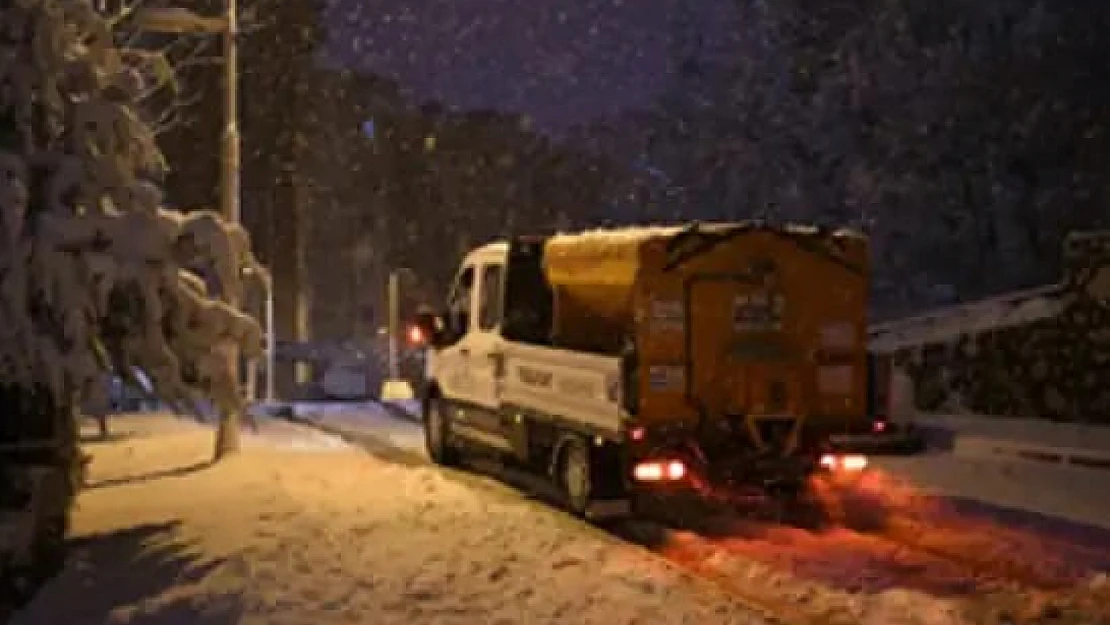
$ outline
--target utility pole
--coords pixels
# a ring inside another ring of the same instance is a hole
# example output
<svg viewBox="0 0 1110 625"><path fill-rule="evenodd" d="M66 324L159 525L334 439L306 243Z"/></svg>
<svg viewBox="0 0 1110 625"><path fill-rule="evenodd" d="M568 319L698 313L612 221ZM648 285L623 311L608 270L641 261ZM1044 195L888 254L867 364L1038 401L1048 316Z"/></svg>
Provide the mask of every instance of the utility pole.
<svg viewBox="0 0 1110 625"><path fill-rule="evenodd" d="M225 0L225 11L223 35L224 100L224 125L222 145L221 211L225 220L233 224L241 223L240 206L240 138L238 122L238 41L237 0ZM236 411L222 411L218 425L215 454L217 460L227 454L237 452L240 448L241 415ZM229 370L233 372L236 392L240 392L241 384L240 353L237 345L230 343L226 346ZM241 308L241 276L237 276L232 285L225 285L225 296L228 305L237 310ZM272 333L272 327L267 330Z"/></svg>
<svg viewBox="0 0 1110 625"><path fill-rule="evenodd" d="M388 286L388 369L391 380L400 378L399 361L399 340L400 324L399 320L400 296L400 272L396 270L389 273Z"/></svg>
<svg viewBox="0 0 1110 625"><path fill-rule="evenodd" d="M406 274L413 275L412 269L403 267L394 269L389 273L387 293L388 309L388 375L382 386L381 400L388 401L408 400L413 398L413 390L410 384L400 376L400 321L401 275Z"/></svg>

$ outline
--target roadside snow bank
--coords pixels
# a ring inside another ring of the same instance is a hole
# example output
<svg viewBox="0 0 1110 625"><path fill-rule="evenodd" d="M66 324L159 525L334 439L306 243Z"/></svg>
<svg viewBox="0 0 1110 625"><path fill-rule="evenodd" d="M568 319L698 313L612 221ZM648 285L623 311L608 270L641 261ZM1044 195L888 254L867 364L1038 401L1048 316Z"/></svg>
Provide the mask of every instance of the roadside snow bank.
<svg viewBox="0 0 1110 625"><path fill-rule="evenodd" d="M346 435L358 435L369 436L387 445L422 455L424 454L424 437L422 428L414 421L407 418L399 418L391 409L376 402L346 405L338 404L292 404L293 413L297 419Z"/></svg>
<svg viewBox="0 0 1110 625"><path fill-rule="evenodd" d="M967 414L950 414L918 413L913 418L919 426L938 428L949 431L955 436L972 436L989 438L1016 443L1033 443L1048 446L1086 449L1110 452L1110 426L1082 423L1053 422L1039 419Z"/></svg>
<svg viewBox="0 0 1110 625"><path fill-rule="evenodd" d="M936 454L904 458L878 458L873 462L890 476L889 489L913 490L916 495L943 497L953 501L981 502L980 508L993 507L1027 512L1023 516L1063 519L1074 523L1104 528L1110 537L1110 499L1105 494L1110 491L1110 472L1038 463L1016 461L1008 462L990 459L963 458L944 454ZM1018 515L1004 514L1010 518ZM998 510L1000 516L1006 511Z"/></svg>
<svg viewBox="0 0 1110 625"><path fill-rule="evenodd" d="M751 624L761 622L716 590L542 506L528 502L506 488L472 476L458 476L434 469L393 466L349 449L319 446L320 453L293 452L288 446L250 445L240 456L210 467L211 431L185 421L145 416L116 422L128 433L114 441L91 445L90 488L82 495L74 523L75 549L66 569L13 623L17 625L232 623L267 625L473 623L689 623Z"/></svg>

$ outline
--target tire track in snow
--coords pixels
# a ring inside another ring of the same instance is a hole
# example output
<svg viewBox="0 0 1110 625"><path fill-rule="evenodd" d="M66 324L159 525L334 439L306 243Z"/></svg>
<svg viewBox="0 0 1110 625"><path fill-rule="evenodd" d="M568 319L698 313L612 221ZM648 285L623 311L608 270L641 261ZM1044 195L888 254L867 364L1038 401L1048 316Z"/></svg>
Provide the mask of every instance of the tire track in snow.
<svg viewBox="0 0 1110 625"><path fill-rule="evenodd" d="M836 516L842 525L861 534L904 546L960 565L980 576L1039 590L1059 590L1088 582L1095 574L1110 569L1110 544L1097 548L1078 540L1068 540L1031 524L1021 528L1009 527L1002 521L968 515L946 506L941 499L902 492L886 475L875 473L853 492L840 493L839 501L825 500L840 513Z"/></svg>
<svg viewBox="0 0 1110 625"><path fill-rule="evenodd" d="M997 619L971 622L1027 623L1072 622L1055 620L1044 614L1071 613L1081 623L1110 623L1110 588L1098 574L1107 561L1105 551L1040 536L1035 532L992 526L985 521L910 514L914 510L894 507L879 514L873 509L862 515L849 511L839 519L845 524L814 532L736 517L728 519L732 532L714 540L724 549L793 571L805 579L816 578L853 591L878 592L893 588L910 588L937 596L961 598L970 612L995 614ZM992 609L1005 604L1007 610Z"/></svg>

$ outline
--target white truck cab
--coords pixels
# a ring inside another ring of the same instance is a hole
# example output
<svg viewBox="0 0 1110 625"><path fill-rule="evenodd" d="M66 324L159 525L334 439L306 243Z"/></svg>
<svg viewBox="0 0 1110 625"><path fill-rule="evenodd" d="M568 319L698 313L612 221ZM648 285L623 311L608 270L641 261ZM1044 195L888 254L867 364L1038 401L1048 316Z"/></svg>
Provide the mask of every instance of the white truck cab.
<svg viewBox="0 0 1110 625"><path fill-rule="evenodd" d="M466 256L449 291L446 314L443 320L445 341L428 359L429 379L435 380L442 395L457 404L466 405L472 409L451 423L453 432L505 451L512 451L511 445L499 433L499 422L501 371L504 360L504 340L501 335L502 298L509 247L504 243L495 243L478 248Z"/></svg>
<svg viewBox="0 0 1110 625"><path fill-rule="evenodd" d="M565 488L573 510L587 516L608 516L627 512L620 470L612 470L609 482L589 470L600 455L615 456L623 438L625 412L620 405L619 384L620 362L618 358L556 348L545 342L551 314L551 293L542 276L542 244L513 244L501 242L483 246L466 255L448 292L446 312L434 322L436 340L427 360L428 387L423 398L427 449L434 462L450 465L457 462L460 449L490 452L548 474Z"/></svg>

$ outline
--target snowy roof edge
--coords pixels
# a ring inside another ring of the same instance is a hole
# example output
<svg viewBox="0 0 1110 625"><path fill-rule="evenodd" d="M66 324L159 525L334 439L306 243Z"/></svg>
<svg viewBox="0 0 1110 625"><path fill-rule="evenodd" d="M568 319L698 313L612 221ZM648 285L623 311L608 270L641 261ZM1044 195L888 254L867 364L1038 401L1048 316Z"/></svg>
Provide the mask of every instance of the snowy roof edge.
<svg viewBox="0 0 1110 625"><path fill-rule="evenodd" d="M873 325L868 328L869 344L873 351L884 352L925 345L943 343L963 335L1016 326L1058 315L1066 305L1063 285L1058 283L1015 292L935 310L928 313ZM1036 306L1029 305L1039 302Z"/></svg>
<svg viewBox="0 0 1110 625"><path fill-rule="evenodd" d="M990 297L933 309L907 317L875 323L869 326L869 332L882 332L895 330L899 326L920 323L948 317L968 311L981 306L993 304L1017 304L1024 300L1062 294L1064 287L1060 282L1018 291L1013 291Z"/></svg>

